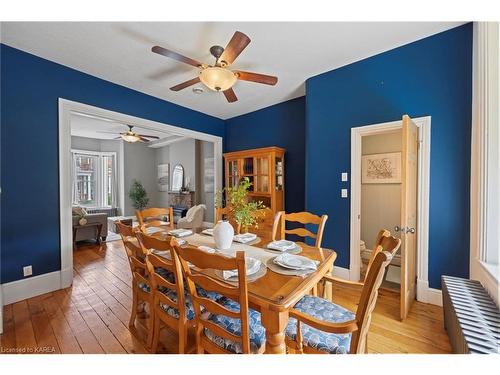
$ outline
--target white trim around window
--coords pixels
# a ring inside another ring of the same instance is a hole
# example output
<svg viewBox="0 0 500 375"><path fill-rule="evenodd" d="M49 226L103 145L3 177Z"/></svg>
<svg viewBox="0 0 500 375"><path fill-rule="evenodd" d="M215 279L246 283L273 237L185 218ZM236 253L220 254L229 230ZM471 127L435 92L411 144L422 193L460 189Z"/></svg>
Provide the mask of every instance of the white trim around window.
<svg viewBox="0 0 500 375"><path fill-rule="evenodd" d="M475 22L474 26L473 47L473 92L471 148L471 182L470 197L471 201L470 224L470 278L480 281L495 301L499 304L499 293L498 282L499 278L498 257L500 238L500 201L498 193L500 184L500 166L499 149L500 145L499 116L499 54L500 46L498 22Z"/></svg>

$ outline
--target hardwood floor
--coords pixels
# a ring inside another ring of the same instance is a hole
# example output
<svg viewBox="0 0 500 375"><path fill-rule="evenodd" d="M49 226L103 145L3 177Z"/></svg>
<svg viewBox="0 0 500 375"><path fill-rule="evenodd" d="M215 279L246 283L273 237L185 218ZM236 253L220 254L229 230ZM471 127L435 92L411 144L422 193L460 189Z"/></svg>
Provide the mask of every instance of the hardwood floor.
<svg viewBox="0 0 500 375"><path fill-rule="evenodd" d="M28 352L33 353L149 353L144 343L146 335L145 320L139 320L131 331L128 326L131 304L131 276L122 241L112 241L99 246L91 244L80 244L78 249L74 252L74 282L72 287L4 306L4 332L0 337L0 353ZM450 345L443 327L442 309L436 306L415 302L407 319L403 322L399 321L399 296L393 292L381 290L368 336L369 353L450 353ZM354 310L359 296L357 291L346 288L334 286L334 301L346 307ZM164 329L160 338L160 353L175 353L177 349L177 339L175 334Z"/></svg>

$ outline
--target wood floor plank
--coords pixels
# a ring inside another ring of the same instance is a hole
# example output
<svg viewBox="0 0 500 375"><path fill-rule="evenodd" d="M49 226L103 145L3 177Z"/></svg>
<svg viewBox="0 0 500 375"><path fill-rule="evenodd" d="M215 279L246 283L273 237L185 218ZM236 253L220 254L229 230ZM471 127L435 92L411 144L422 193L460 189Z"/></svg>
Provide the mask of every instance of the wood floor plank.
<svg viewBox="0 0 500 375"><path fill-rule="evenodd" d="M43 304L60 349L62 353L75 354L79 354L83 353L81 348L75 335L67 321L62 311L56 301L53 295L51 295L43 300Z"/></svg>
<svg viewBox="0 0 500 375"><path fill-rule="evenodd" d="M16 347L22 350L28 350L28 354L35 349L37 345L30 315L27 301L25 300L13 304L13 308L12 312L14 320L15 329Z"/></svg>
<svg viewBox="0 0 500 375"><path fill-rule="evenodd" d="M16 348L15 329L15 325L13 315L13 305L11 304L9 305L3 306L3 325L4 333L0 335L0 353L5 354L9 353Z"/></svg>
<svg viewBox="0 0 500 375"><path fill-rule="evenodd" d="M107 353L126 353L126 351L115 337L108 327L88 303L82 295L78 293L72 293L71 298L81 316L96 338L103 350ZM78 283L82 281L75 277L74 282L74 288L78 289Z"/></svg>
<svg viewBox="0 0 500 375"><path fill-rule="evenodd" d="M77 340L80 347L85 354L100 354L104 352L97 339L87 325L85 321L72 301L70 296L71 292L71 288L54 292L53 295L60 307L69 325Z"/></svg>
<svg viewBox="0 0 500 375"><path fill-rule="evenodd" d="M36 341L38 348L42 353L53 354L59 353L61 352L48 317L43 304L43 300L51 295L51 294L34 297L28 300L27 301Z"/></svg>
<svg viewBox="0 0 500 375"><path fill-rule="evenodd" d="M123 347L128 353L148 353L148 351L145 347L129 330L127 325L125 324L114 314L112 309L89 287L82 283L78 289L78 295L83 297L99 316Z"/></svg>

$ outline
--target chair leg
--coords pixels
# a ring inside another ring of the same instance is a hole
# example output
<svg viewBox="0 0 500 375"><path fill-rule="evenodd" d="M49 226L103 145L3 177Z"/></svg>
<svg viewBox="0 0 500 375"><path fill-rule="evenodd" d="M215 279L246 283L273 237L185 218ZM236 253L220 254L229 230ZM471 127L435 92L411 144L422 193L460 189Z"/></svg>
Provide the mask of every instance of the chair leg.
<svg viewBox="0 0 500 375"><path fill-rule="evenodd" d="M148 331L147 341L147 345L148 347L152 347L153 338L154 328L154 311L150 306L150 312L147 323Z"/></svg>
<svg viewBox="0 0 500 375"><path fill-rule="evenodd" d="M160 320L158 315L154 313L154 319L152 340L151 349L152 353L156 353L158 348L159 337L160 333Z"/></svg>
<svg viewBox="0 0 500 375"><path fill-rule="evenodd" d="M138 299L137 292L135 288L135 286L133 286L132 304L130 321L129 322L129 327L133 327L134 325L137 313L138 303Z"/></svg>
<svg viewBox="0 0 500 375"><path fill-rule="evenodd" d="M179 354L185 354L185 350L187 342L187 330L184 324L179 324Z"/></svg>

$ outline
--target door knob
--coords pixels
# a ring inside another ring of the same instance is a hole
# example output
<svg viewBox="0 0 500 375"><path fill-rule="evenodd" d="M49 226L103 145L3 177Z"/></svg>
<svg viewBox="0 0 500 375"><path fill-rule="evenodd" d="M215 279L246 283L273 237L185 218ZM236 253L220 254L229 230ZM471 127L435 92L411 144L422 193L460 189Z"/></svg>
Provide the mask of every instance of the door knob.
<svg viewBox="0 0 500 375"><path fill-rule="evenodd" d="M396 232L398 232L402 229L400 227L396 225L394 228L395 233Z"/></svg>

